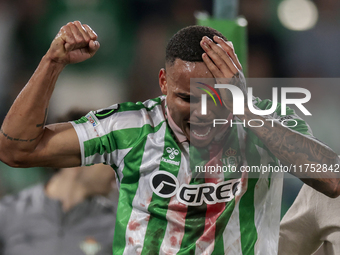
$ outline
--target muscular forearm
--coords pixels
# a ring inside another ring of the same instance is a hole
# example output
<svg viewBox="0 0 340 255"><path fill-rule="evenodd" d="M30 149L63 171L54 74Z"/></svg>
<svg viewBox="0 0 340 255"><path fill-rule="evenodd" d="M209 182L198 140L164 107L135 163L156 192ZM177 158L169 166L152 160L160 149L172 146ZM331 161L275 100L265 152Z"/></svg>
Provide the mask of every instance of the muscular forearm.
<svg viewBox="0 0 340 255"><path fill-rule="evenodd" d="M47 110L49 103L55 84L60 73L63 69L65 65L52 61L46 54L42 59L34 74L14 102L5 119L1 128L0 141L0 147L2 152L6 152L9 154L23 152L30 152L34 150L38 144L41 137L44 131L44 126L47 114Z"/></svg>
<svg viewBox="0 0 340 255"><path fill-rule="evenodd" d="M42 59L37 69L27 84L18 96L7 115L1 128L0 137L0 160L12 166L20 167L39 166L59 166L66 167L75 166L80 164L80 151L78 141L75 132L70 124L62 124L44 128L49 103L55 84L60 73L67 64L82 62L92 57L100 47L95 32L87 25L82 25L79 21L75 21L63 26L52 42L50 47L46 54Z"/></svg>
<svg viewBox="0 0 340 255"><path fill-rule="evenodd" d="M241 117L246 122L251 119L261 119L264 124L261 128L249 127L260 139L266 146L284 165L293 166L292 169L296 166L300 166L296 172L291 171L291 173L301 179L307 184L327 195L333 197L339 195L339 180L337 174L330 171L318 173L312 170L311 165L313 164L322 166L326 165L328 169L340 163L338 156L328 147L322 143L307 136L285 127L277 120L269 121L264 121L267 119L274 119L270 116L259 116L252 113L247 108L245 111L245 115Z"/></svg>

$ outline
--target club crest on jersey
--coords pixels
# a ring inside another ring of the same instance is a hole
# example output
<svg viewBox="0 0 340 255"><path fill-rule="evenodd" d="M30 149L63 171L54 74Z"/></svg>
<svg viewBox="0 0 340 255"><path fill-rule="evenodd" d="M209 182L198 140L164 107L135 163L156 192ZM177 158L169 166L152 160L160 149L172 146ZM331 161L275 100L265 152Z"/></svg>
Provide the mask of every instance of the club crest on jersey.
<svg viewBox="0 0 340 255"><path fill-rule="evenodd" d="M199 206L204 203L208 204L212 204L225 202L229 202L234 198L237 191L241 179L234 179L217 183L204 183L196 185L183 184L180 186L178 181L176 177L172 174L166 171L161 170L155 172L151 175L149 183L152 190L155 194L163 198L169 198L175 195L178 201L186 205L191 206Z"/></svg>
<svg viewBox="0 0 340 255"><path fill-rule="evenodd" d="M176 149L172 147L168 147L167 146L166 151L168 154L169 159L165 158L167 157L163 157L162 156L161 161L171 164L179 166L180 162L176 160L174 160L176 156L180 154L179 150Z"/></svg>
<svg viewBox="0 0 340 255"><path fill-rule="evenodd" d="M229 166L237 166L240 160L240 156L237 156L237 151L234 149L230 147L229 149L225 151L223 157L220 159L223 164Z"/></svg>
<svg viewBox="0 0 340 255"><path fill-rule="evenodd" d="M101 250L101 246L94 238L90 237L89 237L84 240L84 241L80 243L80 249L85 253L83 254L90 255L95 255Z"/></svg>

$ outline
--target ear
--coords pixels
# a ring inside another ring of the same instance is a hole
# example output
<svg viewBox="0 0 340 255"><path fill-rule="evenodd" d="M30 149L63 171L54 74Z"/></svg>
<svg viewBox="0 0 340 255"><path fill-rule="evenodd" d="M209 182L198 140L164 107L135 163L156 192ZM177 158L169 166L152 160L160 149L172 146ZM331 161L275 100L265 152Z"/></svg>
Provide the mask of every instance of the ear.
<svg viewBox="0 0 340 255"><path fill-rule="evenodd" d="M166 70L163 68L162 68L159 73L159 85L163 94L166 95L167 95L167 85L166 74Z"/></svg>

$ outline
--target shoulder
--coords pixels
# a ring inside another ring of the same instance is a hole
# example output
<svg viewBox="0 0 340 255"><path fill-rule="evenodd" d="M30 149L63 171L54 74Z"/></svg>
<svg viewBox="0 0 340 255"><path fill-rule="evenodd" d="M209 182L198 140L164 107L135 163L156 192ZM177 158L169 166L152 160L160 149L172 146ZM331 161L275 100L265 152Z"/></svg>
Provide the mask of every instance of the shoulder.
<svg viewBox="0 0 340 255"><path fill-rule="evenodd" d="M131 123L136 123L143 124L143 122L147 122L150 120L162 119L163 115L162 107L162 103L165 99L165 96L161 96L154 99L150 99L144 102L128 102L117 104L112 105L106 108L101 109L94 111L89 112L89 113L80 119L72 122L74 125L88 123L95 127L99 126L99 124L106 126L111 126L115 124L119 120L120 126L115 125L115 129L120 127L124 128L126 123L128 129L131 125Z"/></svg>
<svg viewBox="0 0 340 255"><path fill-rule="evenodd" d="M162 102L165 100L165 96L161 96L156 98L147 100L143 102L127 102L113 105L107 108L101 109L93 112L95 116L99 119L104 119L110 116L115 114L120 113L120 115L125 114L123 113L127 114L131 112L142 111L151 111L158 106L161 106Z"/></svg>
<svg viewBox="0 0 340 255"><path fill-rule="evenodd" d="M337 213L340 208L340 197L335 198L331 198L320 192L309 186L305 184L304 184L301 189L299 194L298 195L299 198L300 196L300 200L304 200L304 201L308 202L310 207L315 207L316 209L321 211L326 210L330 210L331 208L336 209Z"/></svg>

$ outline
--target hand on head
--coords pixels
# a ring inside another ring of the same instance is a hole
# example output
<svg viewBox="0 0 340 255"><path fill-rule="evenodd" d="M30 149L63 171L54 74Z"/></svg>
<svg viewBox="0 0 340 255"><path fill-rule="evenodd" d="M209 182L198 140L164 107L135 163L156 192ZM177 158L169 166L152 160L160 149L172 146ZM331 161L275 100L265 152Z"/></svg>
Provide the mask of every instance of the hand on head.
<svg viewBox="0 0 340 255"><path fill-rule="evenodd" d="M205 52L202 56L204 62L215 78L231 78L238 75L238 73L243 69L235 53L233 46L231 42L227 42L220 37L216 36L213 37L214 41L212 41L208 36L204 36L200 43Z"/></svg>
<svg viewBox="0 0 340 255"><path fill-rule="evenodd" d="M246 82L242 72L242 67L238 59L234 49L233 45L230 41L226 41L220 37L215 35L212 40L206 36L203 37L200 43L205 52L202 55L203 60L207 67L215 78L215 82L221 84L230 84L234 85L238 87L242 90L246 98L247 96L246 86L245 84ZM228 89L219 89L223 102L229 111L233 112L233 97L231 93Z"/></svg>

